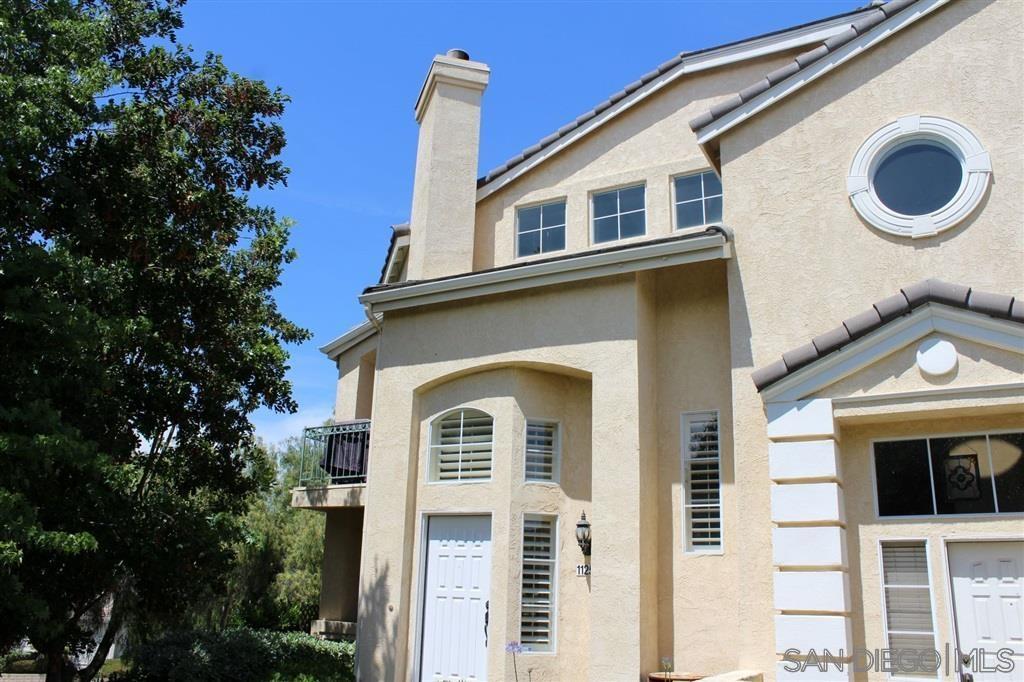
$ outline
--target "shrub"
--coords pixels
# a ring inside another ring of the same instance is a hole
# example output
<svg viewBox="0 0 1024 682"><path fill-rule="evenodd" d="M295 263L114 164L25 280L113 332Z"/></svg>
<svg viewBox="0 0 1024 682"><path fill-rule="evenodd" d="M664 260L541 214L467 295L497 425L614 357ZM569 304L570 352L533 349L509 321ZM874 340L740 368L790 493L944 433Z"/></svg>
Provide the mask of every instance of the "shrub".
<svg viewBox="0 0 1024 682"><path fill-rule="evenodd" d="M127 682L348 682L354 681L354 644L345 642L330 642L299 632L279 632L241 628L215 632L189 631L170 633L139 647L131 656L132 668L115 678Z"/></svg>

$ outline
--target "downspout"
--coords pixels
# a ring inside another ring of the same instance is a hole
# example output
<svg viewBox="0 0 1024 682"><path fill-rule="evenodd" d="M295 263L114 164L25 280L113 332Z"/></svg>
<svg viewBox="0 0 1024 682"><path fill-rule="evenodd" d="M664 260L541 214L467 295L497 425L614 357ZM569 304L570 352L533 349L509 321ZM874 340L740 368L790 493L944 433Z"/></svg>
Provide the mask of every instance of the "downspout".
<svg viewBox="0 0 1024 682"><path fill-rule="evenodd" d="M364 313L367 318L378 333L382 332L382 327L379 321L372 311L372 304L368 303L364 303L363 306Z"/></svg>

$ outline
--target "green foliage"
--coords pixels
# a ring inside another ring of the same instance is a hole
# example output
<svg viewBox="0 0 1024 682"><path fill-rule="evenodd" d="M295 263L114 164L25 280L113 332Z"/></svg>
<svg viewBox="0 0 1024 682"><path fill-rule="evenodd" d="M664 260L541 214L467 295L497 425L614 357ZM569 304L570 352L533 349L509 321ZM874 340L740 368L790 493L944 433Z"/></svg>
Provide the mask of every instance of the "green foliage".
<svg viewBox="0 0 1024 682"><path fill-rule="evenodd" d="M233 554L224 589L199 600L193 612L192 623L205 629L245 626L270 629L307 631L318 611L325 522L324 515L290 507L291 488L298 484L300 449L299 438L291 438L280 448L271 449L268 456L271 466L276 466L275 483L268 492L253 502L242 520L243 535L231 546Z"/></svg>
<svg viewBox="0 0 1024 682"><path fill-rule="evenodd" d="M219 632L180 632L170 633L142 647L134 654L130 671L117 678L126 682L241 682L346 682L354 680L354 644L347 642L329 642L304 633L243 629L231 629Z"/></svg>
<svg viewBox="0 0 1024 682"><path fill-rule="evenodd" d="M279 159L285 136L278 122L287 99L280 91L230 72L215 54L199 59L175 42L183 0L4 0L0 7L0 238L0 467L0 651L26 637L51 660L51 679L61 679L60 660L65 653L87 651L103 605L112 603L115 624L133 610L155 621L173 621L199 595L217 589L229 567L251 497L269 484L271 473L253 439L249 415L258 408L294 411L284 346L309 336L282 316L271 294L293 254L287 247L289 225L268 208L251 204L249 190L284 184L287 172Z"/></svg>

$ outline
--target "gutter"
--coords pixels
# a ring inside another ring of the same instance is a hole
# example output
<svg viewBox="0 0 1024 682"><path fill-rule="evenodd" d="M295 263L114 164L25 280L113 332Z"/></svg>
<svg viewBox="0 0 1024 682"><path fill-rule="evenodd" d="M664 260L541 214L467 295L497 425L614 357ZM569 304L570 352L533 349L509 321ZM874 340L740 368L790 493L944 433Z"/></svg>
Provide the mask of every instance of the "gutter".
<svg viewBox="0 0 1024 682"><path fill-rule="evenodd" d="M507 266L456 276L385 286L370 287L359 298L369 312L376 314L388 311L571 282L709 260L731 258L731 232L721 227L712 227L701 232L631 245Z"/></svg>

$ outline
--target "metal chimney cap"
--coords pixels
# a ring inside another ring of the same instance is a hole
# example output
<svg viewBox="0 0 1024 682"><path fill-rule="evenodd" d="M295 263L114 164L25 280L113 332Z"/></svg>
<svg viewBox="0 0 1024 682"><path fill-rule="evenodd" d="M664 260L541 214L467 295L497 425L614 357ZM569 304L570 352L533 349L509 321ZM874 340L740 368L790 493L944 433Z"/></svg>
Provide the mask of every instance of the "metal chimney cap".
<svg viewBox="0 0 1024 682"><path fill-rule="evenodd" d="M456 59L460 60L464 60L468 61L470 59L469 54L465 51L461 49L454 48L447 51L446 56Z"/></svg>

